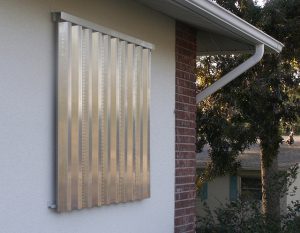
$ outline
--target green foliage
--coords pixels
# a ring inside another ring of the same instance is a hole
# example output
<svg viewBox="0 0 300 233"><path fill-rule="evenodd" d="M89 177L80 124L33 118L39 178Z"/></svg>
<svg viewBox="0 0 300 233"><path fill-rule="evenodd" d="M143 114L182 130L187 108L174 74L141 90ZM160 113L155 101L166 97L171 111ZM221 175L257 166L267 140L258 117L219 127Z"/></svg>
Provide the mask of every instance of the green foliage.
<svg viewBox="0 0 300 233"><path fill-rule="evenodd" d="M296 121L300 113L299 91L300 80L299 76L300 52L299 0L269 0L263 9L255 5L252 0L232 0L228 1L216 0L219 4L283 42L285 46L281 54L266 54L261 62L216 93L206 99L199 105L197 115L197 150L200 151L204 144L209 144L211 148L209 153L212 163L208 166L206 174L210 173L210 176L223 175L227 173L232 173L238 164L237 157L239 153L259 139L264 161L268 165L277 154L282 137L282 129ZM199 66L197 70L199 91L201 91L245 60L250 55L229 56L221 56L201 57L198 62Z"/></svg>
<svg viewBox="0 0 300 233"><path fill-rule="evenodd" d="M288 61L292 58L295 58L298 62L300 58L300 4L300 0L269 0L266 4L262 11L261 24L261 28L270 35L276 38L283 43L285 46L281 54L284 59Z"/></svg>
<svg viewBox="0 0 300 233"><path fill-rule="evenodd" d="M271 166L273 161L277 156L282 137L281 137L283 129L294 124L300 114L299 94L300 82L300 23L300 0L269 0L263 8L256 6L252 0L214 0L218 3L242 18L265 31L285 44L282 54L265 54L261 62L220 90L205 100L199 105L197 115L197 148L199 152L204 144L209 144L211 148L209 154L211 161L202 175L198 177L196 183L198 188L205 181L227 173L234 173L239 164L236 156L256 141L260 143L262 158L262 184L262 191L263 195L262 208L265 214L268 215L267 222L271 223L273 219L278 219L274 222L280 227L278 203L280 198L271 191L273 184L270 180L277 166ZM244 61L250 55L203 57L199 59L198 78L197 83L200 91L204 89Z"/></svg>
<svg viewBox="0 0 300 233"><path fill-rule="evenodd" d="M243 201L239 200L219 207L212 213L206 205L206 217L197 217L197 225L196 232L207 233L277 233L296 233L300 232L300 222L298 216L300 212L300 202L294 202L292 206L289 206L287 214L281 216L282 218L282 223L279 229L277 222L271 221L266 222L265 216L261 212L261 208L259 204L255 201L251 200Z"/></svg>
<svg viewBox="0 0 300 233"><path fill-rule="evenodd" d="M247 199L238 199L237 201L226 204L221 204L213 212L204 201L205 215L197 218L197 232L206 233L278 233L296 233L300 232L300 201L293 202L288 208L286 213L281 216L281 226L273 220L266 221L266 216L262 214L260 204L255 200L248 197ZM279 192L283 198L284 195L295 195L296 186L290 193L289 191L297 176L298 170L298 166L296 165L291 168L286 172L278 174L274 179L278 181L278 185L274 188L273 192Z"/></svg>

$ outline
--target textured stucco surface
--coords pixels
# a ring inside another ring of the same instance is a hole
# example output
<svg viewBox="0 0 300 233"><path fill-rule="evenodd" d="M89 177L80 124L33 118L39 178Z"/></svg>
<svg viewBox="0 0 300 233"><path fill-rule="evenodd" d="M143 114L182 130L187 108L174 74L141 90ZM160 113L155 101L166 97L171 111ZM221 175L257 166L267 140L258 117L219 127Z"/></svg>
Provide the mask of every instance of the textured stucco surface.
<svg viewBox="0 0 300 233"><path fill-rule="evenodd" d="M174 194L175 120L174 116L175 94L175 22L167 17L129 0L78 0L74 1L66 0L0 0L0 27L1 31L0 44L0 68L1 72L0 85L1 112L0 117L0 141L1 155L0 184L1 188L0 195L1 205L0 220L1 232L10 233L76 233L97 232L106 233L141 232L145 233L174 232ZM152 59L151 108L151 137L150 141L151 153L151 197L142 201L83 210L62 214L58 214L47 208L48 202L54 201L55 127L55 98L56 94L55 79L55 25L51 19L51 11L64 11L154 44L155 48Z"/></svg>

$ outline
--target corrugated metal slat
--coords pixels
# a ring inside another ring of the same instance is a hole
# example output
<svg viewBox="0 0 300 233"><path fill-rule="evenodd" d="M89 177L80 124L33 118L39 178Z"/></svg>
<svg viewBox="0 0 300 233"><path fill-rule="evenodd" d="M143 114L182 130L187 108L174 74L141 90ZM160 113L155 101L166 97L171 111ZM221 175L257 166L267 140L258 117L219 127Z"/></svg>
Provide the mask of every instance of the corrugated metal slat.
<svg viewBox="0 0 300 233"><path fill-rule="evenodd" d="M71 206L67 203L72 199L68 196L69 179L68 178L69 166L68 159L70 147L69 145L70 141L69 130L69 106L68 102L69 98L69 86L71 74L70 66L71 48L71 24L67 22L63 22L58 25L59 36L58 45L58 100L57 119L58 145L57 172L57 178L58 176L57 185L57 211L63 211L70 210Z"/></svg>

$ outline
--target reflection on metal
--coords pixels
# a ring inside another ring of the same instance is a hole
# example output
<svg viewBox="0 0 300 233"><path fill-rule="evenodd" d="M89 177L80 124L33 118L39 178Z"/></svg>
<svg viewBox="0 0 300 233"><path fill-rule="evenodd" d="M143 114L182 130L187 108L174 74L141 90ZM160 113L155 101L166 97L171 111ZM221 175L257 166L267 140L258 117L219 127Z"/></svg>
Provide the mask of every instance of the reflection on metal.
<svg viewBox="0 0 300 233"><path fill-rule="evenodd" d="M62 212L91 207L142 199L150 196L149 151L149 115L151 50L146 48L97 31L67 22L58 22L58 121L57 186L57 211Z"/></svg>

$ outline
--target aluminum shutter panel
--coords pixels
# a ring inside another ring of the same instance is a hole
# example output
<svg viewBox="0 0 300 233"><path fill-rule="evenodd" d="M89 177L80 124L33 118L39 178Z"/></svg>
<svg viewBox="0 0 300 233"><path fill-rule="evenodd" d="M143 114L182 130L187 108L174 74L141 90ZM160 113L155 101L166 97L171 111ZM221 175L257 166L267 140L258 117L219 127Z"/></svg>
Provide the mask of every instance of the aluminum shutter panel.
<svg viewBox="0 0 300 233"><path fill-rule="evenodd" d="M129 38L115 37L116 33L107 34L87 26L89 22L83 20L83 25L76 24L60 17L58 24L58 86L57 109L57 152L57 212L63 212L78 209L143 199L150 196L150 170L149 125L151 48L147 47L148 43L131 43L139 40Z"/></svg>

